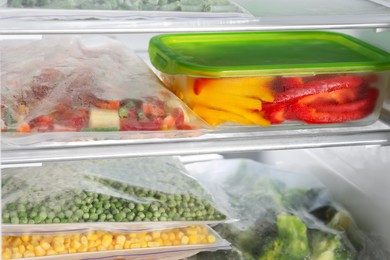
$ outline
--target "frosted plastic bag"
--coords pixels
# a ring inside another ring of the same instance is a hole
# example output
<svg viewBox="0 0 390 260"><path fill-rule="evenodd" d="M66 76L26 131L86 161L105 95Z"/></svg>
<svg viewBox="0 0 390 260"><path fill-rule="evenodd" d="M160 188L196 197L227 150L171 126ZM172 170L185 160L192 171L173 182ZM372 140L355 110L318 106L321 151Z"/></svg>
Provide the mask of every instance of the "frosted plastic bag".
<svg viewBox="0 0 390 260"><path fill-rule="evenodd" d="M75 9L98 10L132 10L155 11L179 11L202 12L243 12L240 8L230 0L208 0L204 1L194 0L129 0L125 1L115 0L107 1L85 0L68 1L64 0L34 1L7 0L7 7L18 8L33 8L56 9Z"/></svg>
<svg viewBox="0 0 390 260"><path fill-rule="evenodd" d="M131 133L142 131L155 133L170 130L177 132L184 130L206 129L207 125L197 117L176 97L164 88L154 74L138 56L121 43L106 37L76 37L58 36L20 45L3 43L1 47L2 58L1 63L2 131L29 132L28 136L35 143L47 140L68 140L80 137L92 139L96 137L104 139L104 135L95 136L93 132L122 132ZM40 133L61 132L66 132L70 134L45 135L41 134L38 138L31 133ZM29 140L21 139L19 143L24 144ZM108 133L106 138L116 138ZM17 144L17 140L8 140ZM117 139L124 136L118 134ZM20 136L15 133L10 136Z"/></svg>
<svg viewBox="0 0 390 260"><path fill-rule="evenodd" d="M354 222L353 217L340 205L331 199L325 186L312 176L279 170L251 160L219 160L208 162L190 164L186 167L200 183L210 190L216 199L216 203L232 217L241 220L230 224L222 224L215 227L216 231L224 238L231 242L234 250L213 254L200 254L198 259L205 257L209 259L379 259L387 259L384 251L377 242L376 237L360 230Z"/></svg>
<svg viewBox="0 0 390 260"><path fill-rule="evenodd" d="M34 0L30 1L10 0L4 0L4 2L0 2L0 14L1 19L34 21L45 20L70 21L79 20L98 20L135 21L145 19L152 21L156 19L168 21L169 20L186 20L186 18L197 19L220 18L225 20L225 22L232 23L252 21L256 19L247 10L233 1L227 0L137 0L112 0L108 1L86 0L77 0L73 1L61 0L52 0L44 1ZM237 21L232 20L237 19Z"/></svg>
<svg viewBox="0 0 390 260"><path fill-rule="evenodd" d="M132 231L138 231L152 227L172 227L202 223L217 223L228 220L225 214L218 209L210 193L189 176L179 160L173 157L158 157L154 158L139 158L79 161L75 162L71 161L45 164L41 167L2 169L2 230L9 232L19 232L51 230L56 232L70 229L97 228L125 229ZM66 223L75 223L70 226Z"/></svg>
<svg viewBox="0 0 390 260"><path fill-rule="evenodd" d="M122 257L128 256L130 259L142 255L150 257L157 254L174 259L180 259L184 253L187 257L201 251L205 251L229 248L229 243L219 237L217 233L207 226L201 225L199 226L188 226L180 228L168 229L155 229L139 232L126 232L126 230L118 232L113 232L101 230L93 230L51 233L51 232L42 233L2 234L2 259L20 258L47 259L58 259L62 258L71 259L92 258L97 257L106 259L112 257Z"/></svg>

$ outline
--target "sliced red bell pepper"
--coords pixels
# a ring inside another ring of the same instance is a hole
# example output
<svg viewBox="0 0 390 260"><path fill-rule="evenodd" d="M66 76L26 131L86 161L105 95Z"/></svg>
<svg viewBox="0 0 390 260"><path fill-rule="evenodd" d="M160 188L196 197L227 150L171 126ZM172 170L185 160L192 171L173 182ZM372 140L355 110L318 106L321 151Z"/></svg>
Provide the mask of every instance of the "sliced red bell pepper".
<svg viewBox="0 0 390 260"><path fill-rule="evenodd" d="M296 120L297 118L290 108L290 103L272 103L264 102L262 105L262 111L264 118L268 120L273 124L278 124L283 122L286 120Z"/></svg>
<svg viewBox="0 0 390 260"><path fill-rule="evenodd" d="M284 91L295 88L299 88L303 86L304 85L304 81L302 77L282 77L281 80L281 84L283 88Z"/></svg>
<svg viewBox="0 0 390 260"><path fill-rule="evenodd" d="M196 78L194 84L193 89L195 94L198 95L199 95L204 88L206 86L207 86L209 81L215 80L216 79L206 78Z"/></svg>
<svg viewBox="0 0 390 260"><path fill-rule="evenodd" d="M120 130L122 131L141 130L151 130L149 131L155 130L159 130L161 129L163 124L163 120L153 121L140 121L129 119L121 119L120 122Z"/></svg>
<svg viewBox="0 0 390 260"><path fill-rule="evenodd" d="M303 97L310 95L327 92L338 90L340 89L355 88L359 86L363 83L363 79L358 76L348 75L346 76L339 76L332 78L322 80L318 80L310 82L305 84L299 88L293 88L278 94L275 98L274 102L294 102Z"/></svg>
<svg viewBox="0 0 390 260"><path fill-rule="evenodd" d="M369 88L368 92L366 97L354 101L341 104L335 104L334 102L324 103L307 103L307 100L303 99L300 100L291 105L291 109L299 119L309 123L323 124L328 123L339 123L347 121L356 120L363 118L371 113L375 107L379 92L376 88Z"/></svg>

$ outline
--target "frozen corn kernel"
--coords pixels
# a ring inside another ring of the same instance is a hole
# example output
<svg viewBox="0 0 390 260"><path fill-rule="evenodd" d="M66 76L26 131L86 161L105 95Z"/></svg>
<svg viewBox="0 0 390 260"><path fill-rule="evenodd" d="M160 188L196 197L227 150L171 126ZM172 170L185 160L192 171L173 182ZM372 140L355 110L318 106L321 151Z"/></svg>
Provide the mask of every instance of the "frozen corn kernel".
<svg viewBox="0 0 390 260"><path fill-rule="evenodd" d="M116 233L104 231L91 231L78 234L59 235L53 236L27 235L23 235L19 237L11 236L2 236L2 258L7 259L27 257L56 255L86 252L92 252L110 250L121 250L126 249L168 246L176 246L192 244L206 244L216 242L216 237L210 234L208 228L204 226L192 226L190 227L178 228L169 230L161 231L144 232L125 234Z"/></svg>
<svg viewBox="0 0 390 260"><path fill-rule="evenodd" d="M49 243L43 240L40 242L40 246L45 250L47 250L51 247Z"/></svg>
<svg viewBox="0 0 390 260"><path fill-rule="evenodd" d="M12 255L13 260L15 258L22 258L23 256L21 253L17 252L16 252L13 254Z"/></svg>
<svg viewBox="0 0 390 260"><path fill-rule="evenodd" d="M216 241L216 237L212 235L209 235L208 238L208 242L210 243L214 243Z"/></svg>
<svg viewBox="0 0 390 260"><path fill-rule="evenodd" d="M118 235L116 238L116 244L119 245L123 245L125 242L126 241L126 237L122 235Z"/></svg>
<svg viewBox="0 0 390 260"><path fill-rule="evenodd" d="M21 238L23 242L29 242L31 240L31 236L27 235L22 235Z"/></svg>
<svg viewBox="0 0 390 260"><path fill-rule="evenodd" d="M19 249L19 252L23 255L26 250L26 247L24 245L20 245L18 249Z"/></svg>
<svg viewBox="0 0 390 260"><path fill-rule="evenodd" d="M102 245L106 247L110 247L109 246L112 242L112 235L106 234L102 236Z"/></svg>
<svg viewBox="0 0 390 260"><path fill-rule="evenodd" d="M12 254L8 252L3 252L2 255L2 259L11 259L12 258Z"/></svg>
<svg viewBox="0 0 390 260"><path fill-rule="evenodd" d="M35 253L32 251L28 250L24 253L24 257L26 258L31 257L35 257Z"/></svg>
<svg viewBox="0 0 390 260"><path fill-rule="evenodd" d="M55 250L51 249L47 251L46 254L46 255L50 256L48 255L56 255L57 253Z"/></svg>
<svg viewBox="0 0 390 260"><path fill-rule="evenodd" d="M181 242L183 245L187 245L189 242L189 237L187 236L183 236L181 240Z"/></svg>
<svg viewBox="0 0 390 260"><path fill-rule="evenodd" d="M132 249L136 248L140 248L142 246L138 243L133 243L135 244L131 244L130 248Z"/></svg>

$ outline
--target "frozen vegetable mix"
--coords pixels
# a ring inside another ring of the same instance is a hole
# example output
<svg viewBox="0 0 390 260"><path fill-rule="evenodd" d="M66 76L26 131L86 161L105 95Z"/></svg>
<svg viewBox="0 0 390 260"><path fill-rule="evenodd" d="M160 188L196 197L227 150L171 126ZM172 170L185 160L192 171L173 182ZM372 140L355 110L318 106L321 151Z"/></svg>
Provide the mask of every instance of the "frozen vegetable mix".
<svg viewBox="0 0 390 260"><path fill-rule="evenodd" d="M191 249L191 246L198 245L222 245L223 241L216 236L207 226L185 226L187 227L168 229L159 229L142 232L111 231L99 230L92 230L65 232L55 234L41 233L37 233L17 235L2 235L2 259L8 259L38 257L60 255L67 257L66 255L71 254L94 252L113 251L126 250L126 254L130 254L133 249L147 249L169 247L175 246L175 248L180 250ZM148 250L142 253L147 254Z"/></svg>
<svg viewBox="0 0 390 260"><path fill-rule="evenodd" d="M91 223L102 222L162 222L205 221L209 222L226 220L227 218L217 207L211 195L195 180L187 175L185 170L177 159L161 157L163 158L142 158L77 162L48 163L41 167L17 169L3 169L2 174L2 223L14 225L38 224Z"/></svg>
<svg viewBox="0 0 390 260"><path fill-rule="evenodd" d="M336 260L369 259L388 259L377 237L360 229L348 211L332 199L325 186L313 177L308 175L282 171L254 161L244 160L219 160L210 162L198 163L188 165L188 169L197 180L212 192L218 204L228 212L229 216L239 219L239 222L219 224L214 228L221 236L232 243L233 250L228 252L202 253L191 259L240 259L251 260L259 259L263 260L318 259ZM218 177L220 182L215 182Z"/></svg>
<svg viewBox="0 0 390 260"><path fill-rule="evenodd" d="M78 132L187 130L203 127L204 123L198 118L176 97L164 88L142 60L133 52L120 42L104 37L60 37L50 37L28 43L14 45L10 43L3 43L1 50L2 56L1 65L2 69L1 74L2 85L1 123L2 131L11 132Z"/></svg>

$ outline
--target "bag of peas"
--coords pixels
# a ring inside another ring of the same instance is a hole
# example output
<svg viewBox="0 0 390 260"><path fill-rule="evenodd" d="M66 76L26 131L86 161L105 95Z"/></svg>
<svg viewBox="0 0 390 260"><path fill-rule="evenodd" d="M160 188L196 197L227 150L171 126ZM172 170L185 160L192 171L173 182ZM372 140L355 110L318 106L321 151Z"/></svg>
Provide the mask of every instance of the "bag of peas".
<svg viewBox="0 0 390 260"><path fill-rule="evenodd" d="M7 231L64 230L89 227L93 228L102 227L115 229L122 228L133 231L137 231L152 227L174 227L199 223L218 223L228 221L228 217L218 209L212 196L194 179L189 176L179 159L174 157L164 157L148 158L137 158L94 160L58 162L45 163L41 167L11 168L2 170L2 215L3 231Z"/></svg>
<svg viewBox="0 0 390 260"><path fill-rule="evenodd" d="M82 229L73 231L50 233L41 232L21 233L17 232L3 233L2 238L2 259L28 258L39 259L123 259L155 259L157 255L161 259L183 259L201 252L229 249L229 243L225 240L218 236L218 234L206 225L197 225L195 226L186 226L178 228L162 229L150 229L138 232L129 232L126 230L109 231L103 230Z"/></svg>

